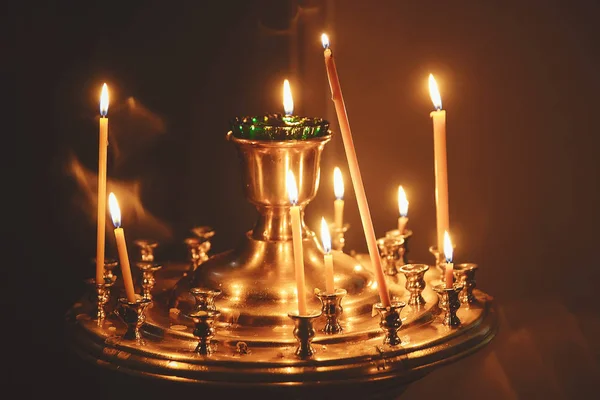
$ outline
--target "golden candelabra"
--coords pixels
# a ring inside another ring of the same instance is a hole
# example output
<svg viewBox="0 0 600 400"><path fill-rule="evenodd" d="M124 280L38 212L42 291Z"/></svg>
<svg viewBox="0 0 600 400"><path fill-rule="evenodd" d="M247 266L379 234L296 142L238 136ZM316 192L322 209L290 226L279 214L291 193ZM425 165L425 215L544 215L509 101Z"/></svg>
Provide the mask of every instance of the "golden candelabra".
<svg viewBox="0 0 600 400"><path fill-rule="evenodd" d="M259 216L255 225L233 249L208 257L212 229L203 228L194 240L186 240L190 254L188 261L155 263L153 253L156 243L141 242L138 267L143 274L143 294L135 304L118 297L121 281L110 276L104 285L90 285L92 295L85 296L69 310L67 321L72 345L77 354L97 365L124 373L180 382L196 383L221 388L245 388L258 391L274 388L312 393L323 388L344 388L369 395L393 387L402 387L424 375L432 369L477 351L494 337L498 324L493 299L474 285L476 264L457 265L455 287L447 289L438 284L443 276L438 257L433 266L406 263L406 243L413 232L392 232L378 241L392 300L391 306L383 307L379 302L377 286L368 256L362 254L348 255L342 245L349 226L334 232L335 293L324 293L324 252L314 233L302 223L303 248L309 315L297 315L292 237L289 216L290 203L286 193L285 174L290 169L298 178L298 205L303 209L315 196L319 186L321 153L332 134L300 140L256 140L237 138L230 131L226 137L238 149L246 198L257 208Z"/></svg>

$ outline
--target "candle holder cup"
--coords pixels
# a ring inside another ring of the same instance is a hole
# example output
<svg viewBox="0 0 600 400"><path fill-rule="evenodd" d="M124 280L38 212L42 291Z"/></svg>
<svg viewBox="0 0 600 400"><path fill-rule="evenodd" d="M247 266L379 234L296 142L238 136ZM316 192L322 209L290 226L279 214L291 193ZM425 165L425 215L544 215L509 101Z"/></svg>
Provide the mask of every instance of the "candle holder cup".
<svg viewBox="0 0 600 400"><path fill-rule="evenodd" d="M140 254L140 260L144 262L153 262L155 258L154 252L158 245L158 242L150 239L138 239L133 242L139 248Z"/></svg>
<svg viewBox="0 0 600 400"><path fill-rule="evenodd" d="M156 281L155 276L155 272L161 269L162 265L149 261L143 261L135 263L142 273L142 279L143 297L147 299L152 300L152 295L151 293L155 285Z"/></svg>
<svg viewBox="0 0 600 400"><path fill-rule="evenodd" d="M349 224L345 224L341 227L337 227L335 224L331 223L329 227L331 233L332 245L332 249L342 251L345 245L345 235L348 230L350 226Z"/></svg>
<svg viewBox="0 0 600 400"><path fill-rule="evenodd" d="M348 292L344 289L336 289L334 293L328 293L317 290L316 295L322 305L321 313L326 317L326 321L325 325L321 331L326 334L336 334L342 332L343 329L339 321L344 309L341 304L342 299Z"/></svg>
<svg viewBox="0 0 600 400"><path fill-rule="evenodd" d="M200 265L209 259L209 257L207 253L211 247L211 243L208 241L198 237L189 237L184 241L187 246L188 250L188 258L191 263L191 272L197 269L199 265Z"/></svg>
<svg viewBox="0 0 600 400"><path fill-rule="evenodd" d="M457 314L457 312L460 307L461 303L459 299L459 294L463 288L462 283L456 283L450 288L446 288L445 285L441 284L434 286L434 290L438 295L438 303L442 313L442 317L443 325L453 328L457 328L462 324Z"/></svg>
<svg viewBox="0 0 600 400"><path fill-rule="evenodd" d="M425 264L405 264L399 268L406 278L406 282L405 286L410 294L407 303L410 306L423 306L426 302L422 295L422 292L426 286L424 278L425 273L429 270L429 265Z"/></svg>
<svg viewBox="0 0 600 400"><path fill-rule="evenodd" d="M459 299L462 304L470 305L471 304L477 303L477 300L473 293L474 288L476 287L475 274L476 270L478 269L478 265L474 263L462 263L460 264L454 264L453 274L457 282L464 286L463 290L459 293Z"/></svg>
<svg viewBox="0 0 600 400"><path fill-rule="evenodd" d="M300 358L303 359L309 358L313 356L315 352L311 344L312 341L316 333L313 327L313 322L322 315L322 311L314 311L306 315L300 315L296 312L292 312L288 313L288 317L292 319L294 326L293 334L297 341L298 345L295 351L295 355Z"/></svg>
<svg viewBox="0 0 600 400"><path fill-rule="evenodd" d="M409 242L413 235L413 231L409 229L405 229L402 233L398 229L394 229L386 232L386 237L401 237L404 241L403 245L402 260L402 265L409 263L408 257L409 247Z"/></svg>
<svg viewBox="0 0 600 400"><path fill-rule="evenodd" d="M198 337L199 341L195 350L199 355L209 355L214 353L215 349L212 340L215 334L214 324L216 320L220 315L220 311L216 310L194 310L189 316L193 321L195 325L195 328L193 332L194 336Z"/></svg>
<svg viewBox="0 0 600 400"><path fill-rule="evenodd" d="M198 287L190 288L190 292L194 297L196 302L194 312L207 311L216 311L215 298L221 295L222 291L219 289L211 289Z"/></svg>
<svg viewBox="0 0 600 400"><path fill-rule="evenodd" d="M127 298L119 298L120 307L115 310L115 312L126 325L127 329L123 336L123 340L131 340L135 341L139 344L145 344L141 334L141 328L146 319L145 311L152 301L137 294L136 295L136 302L129 302Z"/></svg>
<svg viewBox="0 0 600 400"><path fill-rule="evenodd" d="M385 268L385 273L392 276L398 274L398 265L403 258L404 249L403 248L404 240L401 236L391 237L386 237L377 239L377 246Z"/></svg>
<svg viewBox="0 0 600 400"><path fill-rule="evenodd" d="M384 332L384 337L383 344L386 345L395 346L401 344L401 341L398 335L398 331L402 324L400 315L401 311L406 305L406 303L402 301L392 301L390 306L384 307L382 303L375 304L374 308L380 315L380 321L379 325Z"/></svg>

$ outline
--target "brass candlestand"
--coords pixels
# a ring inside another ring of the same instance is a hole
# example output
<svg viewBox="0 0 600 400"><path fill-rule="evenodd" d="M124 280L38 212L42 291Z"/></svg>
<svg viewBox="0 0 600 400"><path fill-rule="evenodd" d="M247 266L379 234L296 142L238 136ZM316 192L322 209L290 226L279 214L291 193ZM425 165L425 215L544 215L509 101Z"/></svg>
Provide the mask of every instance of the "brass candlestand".
<svg viewBox="0 0 600 400"><path fill-rule="evenodd" d="M390 308L380 304L377 280L368 254L356 253L356 258L342 251L332 251L335 287L345 291L341 316L341 297L315 296L314 289L324 285L324 252L315 234L304 222L304 210L317 193L320 180L320 157L332 134L328 134L301 140L255 140L238 138L229 133L226 138L237 151L241 165L243 187L247 200L257 208L258 218L240 241L232 241L230 249L210 256L203 262L193 264L184 254L180 259L160 261L163 268L155 272L151 308L145 303L121 303L119 314L128 328L122 340L107 340L116 334L89 318L90 299L85 298L75 304L67 315L69 341L78 355L98 366L129 374L179 383L198 384L199 394L207 387L215 388L226 397L232 389L243 389L250 395L266 395L276 389L287 395L311 399L326 388L334 394L340 390L365 399L389 390L397 391L436 368L477 351L495 336L498 324L494 303L483 291L477 290L478 306L460 308L460 330L442 329L443 320L439 318L442 302L429 287L440 280L440 270L432 267L423 278L427 287L421 293L425 301L418 309L393 299ZM295 272L290 216L290 204L284 178L289 169L299 182L298 204L301 208L303 252L308 310L320 310L305 317L289 312L297 307ZM390 293L406 293L402 275L385 276ZM323 332L320 327L336 326L336 320L344 330ZM193 250L203 240L196 235ZM118 335L123 327L116 326Z"/></svg>

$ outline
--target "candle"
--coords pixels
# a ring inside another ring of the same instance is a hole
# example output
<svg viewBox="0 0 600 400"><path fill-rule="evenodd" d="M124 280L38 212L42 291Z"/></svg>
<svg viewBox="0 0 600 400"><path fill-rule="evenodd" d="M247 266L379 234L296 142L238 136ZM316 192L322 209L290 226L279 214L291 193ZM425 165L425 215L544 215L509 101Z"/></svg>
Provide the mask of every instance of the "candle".
<svg viewBox="0 0 600 400"><path fill-rule="evenodd" d="M333 257L331 253L331 239L328 226L325 218L322 218L321 225L321 238L325 255L324 253L325 276L326 289L326 293L334 293L335 291L334 287L333 266Z"/></svg>
<svg viewBox="0 0 600 400"><path fill-rule="evenodd" d="M448 180L447 171L446 136L446 111L442 109L441 97L435 79L431 73L429 76L429 90L432 101L436 110L429 114L433 120L434 140L434 157L435 179L436 220L437 222L437 246L439 252L444 243L444 232L449 230Z"/></svg>
<svg viewBox="0 0 600 400"><path fill-rule="evenodd" d="M342 175L341 171L338 167L334 167L334 194L336 198L334 201L334 224L337 229L343 229L343 220L344 202L343 198L344 194L344 184Z"/></svg>
<svg viewBox="0 0 600 400"><path fill-rule="evenodd" d="M379 292L380 301L385 308L391 305L390 298L377 245L377 241L361 176L348 119L335 64L327 35L323 34L321 37L324 49L324 56L327 73L333 100L339 124L349 168L351 178L354 188L364 231L371 262L373 266Z"/></svg>
<svg viewBox="0 0 600 400"><path fill-rule="evenodd" d="M401 184L398 189L398 204L400 217L398 219L398 229L401 236L404 232L408 221L407 212L408 214L408 207L409 203L405 192Z"/></svg>
<svg viewBox="0 0 600 400"><path fill-rule="evenodd" d="M307 315L307 305L305 289L305 280L303 255L302 232L300 213L300 206L297 205L298 199L298 192L295 177L292 171L288 170L286 178L286 186L289 198L292 205L290 209L292 229L293 248L295 271L295 276L297 288L297 293L298 311L299 315Z"/></svg>
<svg viewBox="0 0 600 400"><path fill-rule="evenodd" d="M105 82L102 88L100 100L99 138L98 186L97 197L97 242L96 265L96 284L104 284L105 241L106 207L106 180L107 158L108 136L108 120L107 116L109 100L107 86Z"/></svg>
<svg viewBox="0 0 600 400"><path fill-rule="evenodd" d="M444 231L444 243L443 248L446 260L445 271L445 275L444 279L446 288L453 288L453 246L449 235L447 231Z"/></svg>
<svg viewBox="0 0 600 400"><path fill-rule="evenodd" d="M115 195L111 192L108 197L110 213L115 227L114 231L119 257L122 272L122 276L126 293L127 300L131 303L135 303L136 299L131 272L125 238L123 229L121 226L121 212Z"/></svg>

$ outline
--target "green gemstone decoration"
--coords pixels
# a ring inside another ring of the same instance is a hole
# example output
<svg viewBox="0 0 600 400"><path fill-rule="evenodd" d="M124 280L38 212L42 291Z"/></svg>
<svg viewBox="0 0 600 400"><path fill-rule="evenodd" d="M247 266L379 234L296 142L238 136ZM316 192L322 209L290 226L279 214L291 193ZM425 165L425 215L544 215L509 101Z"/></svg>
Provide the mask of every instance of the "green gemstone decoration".
<svg viewBox="0 0 600 400"><path fill-rule="evenodd" d="M286 140L305 140L313 138L325 136L328 134L329 122L323 119L297 116L290 116L279 114L268 114L260 117L235 117L231 122L231 128L234 136L238 138L257 140L271 140L275 141Z"/></svg>

